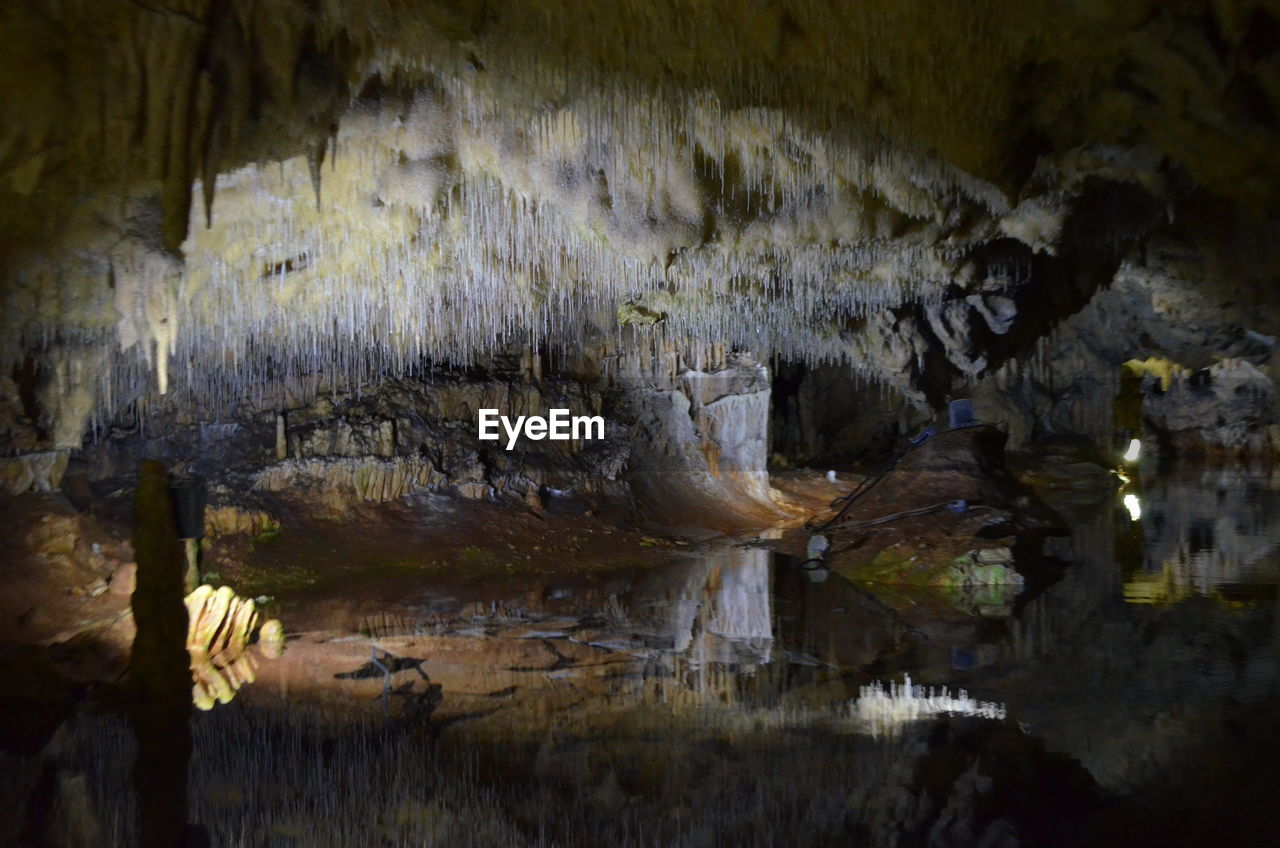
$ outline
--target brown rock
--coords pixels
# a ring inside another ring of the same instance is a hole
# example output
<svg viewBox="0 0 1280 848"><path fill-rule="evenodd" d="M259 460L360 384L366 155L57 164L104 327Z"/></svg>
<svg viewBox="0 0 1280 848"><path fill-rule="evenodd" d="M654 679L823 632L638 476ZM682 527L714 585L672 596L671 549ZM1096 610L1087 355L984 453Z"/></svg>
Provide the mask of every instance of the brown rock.
<svg viewBox="0 0 1280 848"><path fill-rule="evenodd" d="M50 492L56 490L68 465L69 452L64 450L35 453L31 453L9 458L0 458L0 492L15 495L31 491L40 492Z"/></svg>
<svg viewBox="0 0 1280 848"><path fill-rule="evenodd" d="M133 594L136 584L136 563L130 562L121 566L114 571L110 579L109 590L112 594L128 596Z"/></svg>
<svg viewBox="0 0 1280 848"><path fill-rule="evenodd" d="M48 514L41 516L35 527L28 532L27 542L32 552L40 556L67 555L72 554L80 537L80 530L77 520L74 516Z"/></svg>
<svg viewBox="0 0 1280 848"><path fill-rule="evenodd" d="M229 505L208 507L205 517L205 532L208 537L242 534L255 536L280 531L279 523L274 517L262 510L245 509Z"/></svg>

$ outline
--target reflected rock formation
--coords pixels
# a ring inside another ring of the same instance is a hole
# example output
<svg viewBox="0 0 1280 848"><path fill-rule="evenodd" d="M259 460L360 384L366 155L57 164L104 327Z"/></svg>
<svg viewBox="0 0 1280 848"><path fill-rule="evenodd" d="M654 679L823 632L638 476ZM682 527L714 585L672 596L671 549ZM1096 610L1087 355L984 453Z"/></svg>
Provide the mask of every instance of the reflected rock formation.
<svg viewBox="0 0 1280 848"><path fill-rule="evenodd" d="M696 669L714 664L753 667L771 662L773 639L769 550L737 548L703 553L689 567L654 572L634 590L626 605L629 622L647 643L669 658L678 658Z"/></svg>
<svg viewBox="0 0 1280 848"><path fill-rule="evenodd" d="M257 661L248 648L259 618L254 600L238 597L231 588L224 586L216 590L203 584L185 598L189 619L186 645L190 656L193 681L192 701L200 710L211 710L216 703L229 703L241 687L256 680ZM283 628L275 619L264 622L258 633L261 652L269 658L278 657L283 643Z"/></svg>
<svg viewBox="0 0 1280 848"><path fill-rule="evenodd" d="M697 622L690 657L700 664L714 662L752 666L766 664L770 661L773 642L770 587L769 552L760 549L726 551L720 556L728 562L713 561L706 599L700 610L702 614Z"/></svg>
<svg viewBox="0 0 1280 848"><path fill-rule="evenodd" d="M905 675L902 684L890 683L886 686L877 681L860 688L858 699L850 705L851 714L865 730L876 736L893 734L910 723L943 715L962 715L997 720L1006 719L1007 711L1005 705L973 699L962 689L954 694L946 687L927 687L913 684L909 675Z"/></svg>
<svg viewBox="0 0 1280 848"><path fill-rule="evenodd" d="M1198 594L1233 593L1244 590L1238 584L1274 583L1276 570L1271 556L1280 542L1280 496L1265 475L1238 469L1222 469L1191 476L1183 475L1151 482L1143 488L1141 523L1143 537L1142 570L1125 585L1125 598L1134 602L1163 602Z"/></svg>

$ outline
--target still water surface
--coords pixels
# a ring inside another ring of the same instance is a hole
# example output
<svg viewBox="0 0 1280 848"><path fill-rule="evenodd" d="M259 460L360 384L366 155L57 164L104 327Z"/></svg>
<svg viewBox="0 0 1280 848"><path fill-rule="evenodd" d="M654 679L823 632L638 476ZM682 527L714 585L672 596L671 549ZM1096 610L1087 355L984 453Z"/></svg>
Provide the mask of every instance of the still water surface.
<svg viewBox="0 0 1280 848"><path fill-rule="evenodd" d="M217 845L872 845L1273 844L1280 771L1276 767L1280 487L1262 472L1186 471L1145 477L1129 498L1064 508L1073 533L1046 543L1040 581L987 617L925 613L900 600L892 605L832 573L821 580L761 543L673 552L664 565L575 576L496 574L460 585L429 575L402 575L393 596L362 598L357 588L282 598L280 614L296 637L279 660L255 660L254 677L229 704L195 716L190 815ZM123 721L87 713L78 718L62 760L83 773L105 844L129 844L133 811L127 772L133 742ZM875 715L856 701L871 682L904 680L937 689L879 702ZM983 703L1007 719L940 715L982 712Z"/></svg>

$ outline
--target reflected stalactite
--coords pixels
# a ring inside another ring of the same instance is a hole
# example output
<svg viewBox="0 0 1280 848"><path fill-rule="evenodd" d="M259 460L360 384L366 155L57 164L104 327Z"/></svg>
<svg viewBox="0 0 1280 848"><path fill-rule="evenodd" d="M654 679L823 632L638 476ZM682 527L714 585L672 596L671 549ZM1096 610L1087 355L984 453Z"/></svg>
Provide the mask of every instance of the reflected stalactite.
<svg viewBox="0 0 1280 848"><path fill-rule="evenodd" d="M902 684L891 682L886 686L878 680L860 688L858 700L849 706L851 714L863 729L875 736L893 734L911 723L928 719L940 715L963 715L1003 721L1007 715L1007 709L1004 705L973 699L962 689L953 694L947 687L927 687L913 684L910 675L906 675Z"/></svg>
<svg viewBox="0 0 1280 848"><path fill-rule="evenodd" d="M237 596L231 588L224 586L216 590L205 584L184 598L189 617L186 642L193 680L192 701L200 710L210 710L217 703L228 703L243 686L256 679L257 659L248 648L257 629L259 653L268 658L277 658L282 650L284 635L280 622L272 618L257 628L259 616L253 600Z"/></svg>

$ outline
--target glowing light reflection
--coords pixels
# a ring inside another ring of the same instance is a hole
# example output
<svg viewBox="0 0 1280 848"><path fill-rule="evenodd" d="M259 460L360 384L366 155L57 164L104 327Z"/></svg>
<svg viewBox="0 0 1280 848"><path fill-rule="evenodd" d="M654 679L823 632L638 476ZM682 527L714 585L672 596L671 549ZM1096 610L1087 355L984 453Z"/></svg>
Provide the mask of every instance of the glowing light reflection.
<svg viewBox="0 0 1280 848"><path fill-rule="evenodd" d="M1129 513L1131 521L1138 521L1141 517L1141 505L1138 497L1134 494L1130 493L1123 496L1123 504Z"/></svg>
<svg viewBox="0 0 1280 848"><path fill-rule="evenodd" d="M1128 448L1123 456L1124 461L1129 462L1136 462L1140 456L1141 448L1141 443L1139 439L1135 438L1130 441Z"/></svg>

